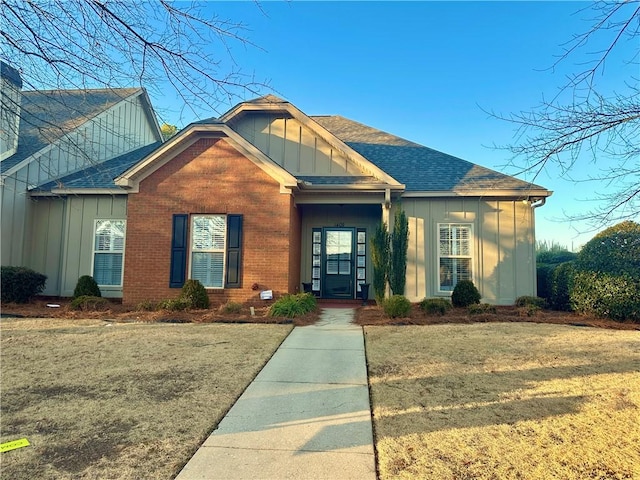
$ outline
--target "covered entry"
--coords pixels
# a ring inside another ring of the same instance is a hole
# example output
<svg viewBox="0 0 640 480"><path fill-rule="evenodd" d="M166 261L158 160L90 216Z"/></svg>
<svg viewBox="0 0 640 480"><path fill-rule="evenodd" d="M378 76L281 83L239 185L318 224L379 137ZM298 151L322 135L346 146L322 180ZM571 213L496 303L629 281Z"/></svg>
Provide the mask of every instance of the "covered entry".
<svg viewBox="0 0 640 480"><path fill-rule="evenodd" d="M311 285L313 293L323 298L349 299L356 298L360 290L360 285L366 283L367 273L366 242L367 236L365 228L347 227L326 227L313 229L312 266L312 280Z"/></svg>

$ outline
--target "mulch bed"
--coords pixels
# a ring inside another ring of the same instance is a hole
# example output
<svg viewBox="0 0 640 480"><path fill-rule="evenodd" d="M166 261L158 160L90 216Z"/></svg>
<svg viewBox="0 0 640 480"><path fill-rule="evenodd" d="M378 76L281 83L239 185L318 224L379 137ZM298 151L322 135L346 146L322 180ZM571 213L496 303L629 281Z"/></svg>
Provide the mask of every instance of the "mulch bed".
<svg viewBox="0 0 640 480"><path fill-rule="evenodd" d="M110 301L108 310L100 311L74 311L69 309L70 298L38 298L27 304L2 304L0 311L3 317L9 316L19 316L31 318L101 319L113 322L180 323L249 323L310 325L316 322L319 317L319 311L293 319L282 317L272 317L268 315L268 305L254 306L255 315L251 316L248 305L238 314L223 313L216 307L207 310L173 311L136 311L129 306L125 306L116 300ZM470 315L467 310L454 308L444 315L427 315L421 311L417 304L413 305L410 318L388 318L377 305L358 306L351 304L343 306L356 307L356 317L355 322L359 325L428 325L458 323L521 322L564 324L580 327L592 327L625 330L640 330L640 324L631 322L619 322L567 312L560 312L547 310L539 311L532 316L528 316L525 309L512 306L498 306L496 314L488 313ZM48 307L49 303L59 305L57 308Z"/></svg>

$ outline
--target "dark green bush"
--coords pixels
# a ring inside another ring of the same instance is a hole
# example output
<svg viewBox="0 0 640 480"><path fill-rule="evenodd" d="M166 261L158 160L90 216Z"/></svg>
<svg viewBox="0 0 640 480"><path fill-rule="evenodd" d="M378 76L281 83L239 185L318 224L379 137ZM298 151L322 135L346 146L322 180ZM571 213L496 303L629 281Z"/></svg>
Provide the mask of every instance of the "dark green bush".
<svg viewBox="0 0 640 480"><path fill-rule="evenodd" d="M372 286L375 298L378 305L382 305L385 297L389 270L390 255L389 244L390 236L388 232L386 223L382 223L377 226L375 233L370 240L370 247L373 266L373 279Z"/></svg>
<svg viewBox="0 0 640 480"><path fill-rule="evenodd" d="M494 314L498 312L495 306L487 303L477 304L470 304L467 308L468 313L472 315L483 314Z"/></svg>
<svg viewBox="0 0 640 480"><path fill-rule="evenodd" d="M635 321L640 321L640 280L633 279L628 275L613 275L605 273L591 272L578 272L575 276L571 297L571 304L574 310L581 313L591 314L612 319L618 321L630 320Z"/></svg>
<svg viewBox="0 0 640 480"><path fill-rule="evenodd" d="M270 307L269 314L271 316L294 318L315 311L317 307L317 299L312 293L300 293L293 295L289 294L285 295L279 299Z"/></svg>
<svg viewBox="0 0 640 480"><path fill-rule="evenodd" d="M529 296L521 296L516 299L516 306L523 307L530 306L534 306L540 309L544 308L546 306L546 302L544 298Z"/></svg>
<svg viewBox="0 0 640 480"><path fill-rule="evenodd" d="M576 270L583 271L605 273L616 275L625 275L640 281L640 224L630 221L625 221L619 224L609 228L598 234L584 246L578 255L576 262Z"/></svg>
<svg viewBox="0 0 640 480"><path fill-rule="evenodd" d="M158 303L150 300L146 300L141 302L136 305L136 311L156 311L158 308Z"/></svg>
<svg viewBox="0 0 640 480"><path fill-rule="evenodd" d="M200 309L208 309L210 305L210 301L205 288L199 280L189 279L184 284L179 299L187 305L187 308Z"/></svg>
<svg viewBox="0 0 640 480"><path fill-rule="evenodd" d="M452 304L448 299L440 298L425 298L420 302L419 306L421 310L427 314L436 314L443 315L452 308Z"/></svg>
<svg viewBox="0 0 640 480"><path fill-rule="evenodd" d="M411 303L405 296L401 295L393 295L387 299L383 303L383 309L386 315L391 318L395 318L406 317L410 315L411 309Z"/></svg>
<svg viewBox="0 0 640 480"><path fill-rule="evenodd" d="M389 273L388 271L390 289L393 294L403 295L405 291L406 279L407 255L409 237L408 220L406 214L403 209L399 207L396 211L394 218L394 229L390 236L390 242L391 246L390 250Z"/></svg>
<svg viewBox="0 0 640 480"><path fill-rule="evenodd" d="M539 252L536 257L537 263L542 264L558 264L566 262L575 260L577 256L577 253L572 252L565 250L559 250L557 251L549 251Z"/></svg>
<svg viewBox="0 0 640 480"><path fill-rule="evenodd" d="M230 301L220 306L220 312L224 314L237 314L241 312L242 308L242 304L235 302Z"/></svg>
<svg viewBox="0 0 640 480"><path fill-rule="evenodd" d="M158 309L172 311L182 311L186 310L190 307L189 303L185 300L179 297L179 298L170 299L166 299L159 302L157 306Z"/></svg>
<svg viewBox="0 0 640 480"><path fill-rule="evenodd" d="M570 296L575 274L574 262L565 262L554 269L551 282L551 294L549 303L554 310L571 311Z"/></svg>
<svg viewBox="0 0 640 480"><path fill-rule="evenodd" d="M552 265L550 264L538 264L536 274L537 272L537 295L542 298L550 302L551 297L552 281L553 271L557 268L557 264Z"/></svg>
<svg viewBox="0 0 640 480"><path fill-rule="evenodd" d="M99 288L97 283L93 277L88 275L82 275L78 280L74 292L73 297L76 298L83 296L101 297L101 292Z"/></svg>
<svg viewBox="0 0 640 480"><path fill-rule="evenodd" d="M47 276L34 271L25 267L1 266L1 298L2 302L27 303L30 299L44 290L46 282Z"/></svg>
<svg viewBox="0 0 640 480"><path fill-rule="evenodd" d="M83 311L104 311L109 309L110 303L107 299L97 296L86 295L82 295L74 298L71 302L69 306L70 310Z"/></svg>
<svg viewBox="0 0 640 480"><path fill-rule="evenodd" d="M467 307L470 305L480 303L481 295L471 280L463 280L458 282L452 293L451 299L453 306L460 307Z"/></svg>

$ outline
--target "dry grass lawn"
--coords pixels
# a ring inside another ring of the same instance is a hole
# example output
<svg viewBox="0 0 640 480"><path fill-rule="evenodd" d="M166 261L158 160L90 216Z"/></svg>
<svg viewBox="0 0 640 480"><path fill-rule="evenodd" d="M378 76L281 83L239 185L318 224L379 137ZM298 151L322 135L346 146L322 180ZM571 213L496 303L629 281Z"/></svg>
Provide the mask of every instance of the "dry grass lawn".
<svg viewBox="0 0 640 480"><path fill-rule="evenodd" d="M558 325L523 323L492 323L484 324L383 327L365 327L380 478L461 479L640 479L640 332L609 330Z"/></svg>
<svg viewBox="0 0 640 480"><path fill-rule="evenodd" d="M32 446L1 453L1 477L8 479L142 479L173 478L266 362L291 329L291 325L165 324L110 324L100 320L32 319L4 319L0 322L2 383L0 443L26 437Z"/></svg>

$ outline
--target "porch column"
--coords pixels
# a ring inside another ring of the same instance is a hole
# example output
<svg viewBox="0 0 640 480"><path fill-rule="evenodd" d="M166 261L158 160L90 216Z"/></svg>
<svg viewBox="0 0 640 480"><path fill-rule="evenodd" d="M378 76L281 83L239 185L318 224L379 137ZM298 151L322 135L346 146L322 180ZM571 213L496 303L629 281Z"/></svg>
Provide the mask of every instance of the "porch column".
<svg viewBox="0 0 640 480"><path fill-rule="evenodd" d="M386 224L389 231L391 227L390 222L391 195L390 189L389 189L385 189L385 199L382 205L382 221Z"/></svg>

